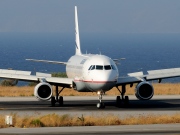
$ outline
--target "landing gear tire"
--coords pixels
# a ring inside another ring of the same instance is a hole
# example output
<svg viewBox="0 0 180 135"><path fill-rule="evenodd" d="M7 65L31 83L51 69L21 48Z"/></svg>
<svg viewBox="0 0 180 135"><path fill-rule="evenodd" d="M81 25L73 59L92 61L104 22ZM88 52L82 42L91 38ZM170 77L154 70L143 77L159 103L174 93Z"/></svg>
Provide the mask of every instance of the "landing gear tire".
<svg viewBox="0 0 180 135"><path fill-rule="evenodd" d="M98 109L102 109L105 108L105 104L103 103L97 103L97 107Z"/></svg>
<svg viewBox="0 0 180 135"><path fill-rule="evenodd" d="M55 97L53 95L51 98L51 106L54 107L56 102Z"/></svg>
<svg viewBox="0 0 180 135"><path fill-rule="evenodd" d="M116 106L119 107L121 106L121 101L122 103L120 96L117 96L116 99Z"/></svg>
<svg viewBox="0 0 180 135"><path fill-rule="evenodd" d="M127 96L124 97L124 99L121 99L120 96L117 96L116 99L116 106L118 107L122 106L127 107L129 104L129 97Z"/></svg>
<svg viewBox="0 0 180 135"><path fill-rule="evenodd" d="M58 89L58 85L56 85L55 94L55 96L52 96L51 99L51 106L54 107L57 101L57 104L58 102L60 106L63 106L63 97L61 96L59 96L61 92L62 92L65 87L61 87L63 88L59 91Z"/></svg>
<svg viewBox="0 0 180 135"><path fill-rule="evenodd" d="M59 99L58 103L59 101L59 106L63 106L63 97L61 96L60 95Z"/></svg>
<svg viewBox="0 0 180 135"><path fill-rule="evenodd" d="M121 95L122 100L121 98L120 100L120 96L117 96L116 100L116 104L119 108L121 104L122 101L124 107L127 107L129 104L129 97L127 96L125 96L126 90L126 85L122 85L122 90L119 89L117 85L116 87L120 93Z"/></svg>
<svg viewBox="0 0 180 135"><path fill-rule="evenodd" d="M127 96L125 96L124 102L125 106L128 106L129 104L129 97Z"/></svg>

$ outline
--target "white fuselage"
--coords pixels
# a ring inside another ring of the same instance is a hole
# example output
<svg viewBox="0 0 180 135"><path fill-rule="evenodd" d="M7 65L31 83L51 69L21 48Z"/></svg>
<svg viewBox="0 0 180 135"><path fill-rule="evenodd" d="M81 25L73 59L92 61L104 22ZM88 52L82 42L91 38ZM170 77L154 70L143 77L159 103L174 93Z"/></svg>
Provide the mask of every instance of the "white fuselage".
<svg viewBox="0 0 180 135"><path fill-rule="evenodd" d="M75 55L70 58L66 64L66 71L68 78L72 78L73 80L72 85L74 89L80 92L89 92L104 91L104 92L109 90L116 85L119 73L116 65L112 59L104 55L83 54L82 54L81 50L79 34L78 17L77 12L77 8L75 5L75 46L76 52L75 50Z"/></svg>
<svg viewBox="0 0 180 135"><path fill-rule="evenodd" d="M114 87L117 81L118 75L119 75L118 70L116 65L112 59L104 55L97 55L87 54L84 54L80 55L75 55L70 58L67 63L66 67L66 71L68 78L73 78L73 87L78 91L91 91L93 92L101 90L106 91L110 90L113 86Z"/></svg>

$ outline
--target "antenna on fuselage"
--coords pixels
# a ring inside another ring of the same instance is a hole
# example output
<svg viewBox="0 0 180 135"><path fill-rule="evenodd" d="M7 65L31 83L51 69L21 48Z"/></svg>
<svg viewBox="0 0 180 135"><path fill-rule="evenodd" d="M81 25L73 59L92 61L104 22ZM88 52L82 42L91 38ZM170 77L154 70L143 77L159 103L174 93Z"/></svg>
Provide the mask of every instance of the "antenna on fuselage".
<svg viewBox="0 0 180 135"><path fill-rule="evenodd" d="M100 48L97 48L98 52L99 50L99 55L101 55L101 53Z"/></svg>
<svg viewBox="0 0 180 135"><path fill-rule="evenodd" d="M78 20L77 7L76 5L75 7L75 45L76 51L76 55L81 55L82 53L81 54L80 42L79 31Z"/></svg>

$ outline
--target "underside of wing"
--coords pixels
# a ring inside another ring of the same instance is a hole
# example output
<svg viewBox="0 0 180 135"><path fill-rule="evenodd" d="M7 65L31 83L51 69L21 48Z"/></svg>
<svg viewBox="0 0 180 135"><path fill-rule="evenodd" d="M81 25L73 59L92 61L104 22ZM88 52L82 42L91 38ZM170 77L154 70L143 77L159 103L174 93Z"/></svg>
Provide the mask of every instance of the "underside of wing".
<svg viewBox="0 0 180 135"><path fill-rule="evenodd" d="M59 64L66 65L67 63L67 62L53 61L44 60L30 59L26 59L27 61L40 62L48 63L55 64Z"/></svg>

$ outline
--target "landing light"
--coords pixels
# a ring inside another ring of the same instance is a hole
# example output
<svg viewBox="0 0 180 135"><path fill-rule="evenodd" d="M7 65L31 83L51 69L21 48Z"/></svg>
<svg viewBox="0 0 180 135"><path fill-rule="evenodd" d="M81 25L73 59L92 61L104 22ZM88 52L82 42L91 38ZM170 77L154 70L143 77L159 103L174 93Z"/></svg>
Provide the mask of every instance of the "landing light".
<svg viewBox="0 0 180 135"><path fill-rule="evenodd" d="M96 93L99 95L102 93L99 91Z"/></svg>

